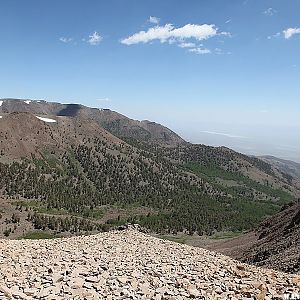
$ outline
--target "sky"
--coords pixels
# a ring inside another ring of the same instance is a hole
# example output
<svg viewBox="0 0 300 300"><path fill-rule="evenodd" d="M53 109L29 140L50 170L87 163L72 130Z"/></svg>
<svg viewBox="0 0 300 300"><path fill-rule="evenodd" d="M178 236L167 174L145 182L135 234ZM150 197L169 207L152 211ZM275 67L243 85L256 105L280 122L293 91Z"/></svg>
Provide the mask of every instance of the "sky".
<svg viewBox="0 0 300 300"><path fill-rule="evenodd" d="M146 119L164 124L191 142L227 146L248 154L258 155L269 154L300 162L300 0L294 0L146 0L42 0L0 0L0 98L42 99L66 103L79 103L94 107L113 109L132 118L141 120Z"/></svg>

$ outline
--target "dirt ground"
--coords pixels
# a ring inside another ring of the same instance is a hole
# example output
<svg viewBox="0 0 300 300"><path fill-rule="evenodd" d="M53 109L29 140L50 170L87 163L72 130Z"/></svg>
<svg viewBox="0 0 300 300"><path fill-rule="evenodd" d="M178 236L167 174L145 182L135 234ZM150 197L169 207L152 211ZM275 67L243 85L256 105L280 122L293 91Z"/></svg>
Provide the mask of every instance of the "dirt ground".
<svg viewBox="0 0 300 300"><path fill-rule="evenodd" d="M202 248L213 251L218 252L236 259L239 259L242 253L258 240L254 232L250 232L248 233L242 233L237 236L231 233L219 233L218 235L208 236L189 235L185 234L169 235L153 235L160 238L169 240L188 245Z"/></svg>

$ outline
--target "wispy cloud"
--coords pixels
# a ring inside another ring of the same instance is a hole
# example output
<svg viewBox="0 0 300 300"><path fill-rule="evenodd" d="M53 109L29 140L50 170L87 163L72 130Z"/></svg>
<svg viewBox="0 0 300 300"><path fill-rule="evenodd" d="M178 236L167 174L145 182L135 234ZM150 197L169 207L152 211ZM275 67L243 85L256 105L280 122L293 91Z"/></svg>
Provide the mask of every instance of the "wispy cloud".
<svg viewBox="0 0 300 300"><path fill-rule="evenodd" d="M160 18L154 16L150 16L148 20L150 23L155 24L159 24L160 20Z"/></svg>
<svg viewBox="0 0 300 300"><path fill-rule="evenodd" d="M289 28L283 31L284 37L285 39L289 39L296 34L300 34L300 28Z"/></svg>
<svg viewBox="0 0 300 300"><path fill-rule="evenodd" d="M90 35L89 34L89 39L87 41L89 44L94 46L99 44L103 39L103 37L96 32L98 31L95 31L95 32Z"/></svg>
<svg viewBox="0 0 300 300"><path fill-rule="evenodd" d="M277 11L271 7L263 11L263 14L267 16L272 16L277 13Z"/></svg>
<svg viewBox="0 0 300 300"><path fill-rule="evenodd" d="M217 48L215 48L215 53L221 55L219 54L223 54L225 53L221 50L223 49Z"/></svg>
<svg viewBox="0 0 300 300"><path fill-rule="evenodd" d="M233 20L229 19L225 21L225 24L227 24L231 22Z"/></svg>
<svg viewBox="0 0 300 300"><path fill-rule="evenodd" d="M241 138L245 139L249 137L247 137L238 135L235 135L227 133L223 133L211 131L200 131L200 132L208 134L217 135L219 135L231 138Z"/></svg>
<svg viewBox="0 0 300 300"><path fill-rule="evenodd" d="M196 47L196 44L195 43L187 42L183 42L177 45L181 48L192 48Z"/></svg>
<svg viewBox="0 0 300 300"><path fill-rule="evenodd" d="M202 54L209 54L212 52L208 49L206 48L202 48L198 47L196 48L192 48L188 50L188 51L192 53L199 54L199 55Z"/></svg>
<svg viewBox="0 0 300 300"><path fill-rule="evenodd" d="M60 36L59 41L60 41L64 43L69 43L73 41L73 38L61 37Z"/></svg>
<svg viewBox="0 0 300 300"><path fill-rule="evenodd" d="M130 45L142 43L147 43L158 39L162 43L171 40L183 41L183 40L192 38L198 40L198 41L205 40L220 34L228 34L224 33L218 32L218 28L213 24L210 25L206 24L201 25L193 24L188 24L182 27L176 28L171 24L167 24L163 26L157 26L150 28L146 31L141 31L121 40L121 44Z"/></svg>
<svg viewBox="0 0 300 300"><path fill-rule="evenodd" d="M282 33L280 32L278 32L275 34L267 37L268 39L277 38L281 37Z"/></svg>

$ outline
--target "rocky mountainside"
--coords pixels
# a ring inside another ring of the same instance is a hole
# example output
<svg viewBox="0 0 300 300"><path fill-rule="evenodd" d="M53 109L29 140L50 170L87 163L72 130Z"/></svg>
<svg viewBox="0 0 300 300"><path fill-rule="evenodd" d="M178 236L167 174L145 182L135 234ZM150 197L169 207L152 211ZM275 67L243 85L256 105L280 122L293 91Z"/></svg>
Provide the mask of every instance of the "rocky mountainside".
<svg viewBox="0 0 300 300"><path fill-rule="evenodd" d="M0 102L0 113L27 112L37 115L59 116L68 117L81 117L92 120L115 135L121 137L129 137L144 141L160 143L160 144L172 146L185 143L186 142L175 133L169 129L161 125L154 122L133 120L116 112L106 109L91 108L78 104L64 104L51 102L47 102L43 100L34 101L30 100L12 99L2 99Z"/></svg>
<svg viewBox="0 0 300 300"><path fill-rule="evenodd" d="M288 205L278 214L266 220L256 229L255 233L257 237L257 241L242 253L241 258L243 261L261 266L282 270L286 272L296 273L300 273L300 203L292 205Z"/></svg>
<svg viewBox="0 0 300 300"><path fill-rule="evenodd" d="M172 143L166 143L167 138L161 138L161 130L166 133L168 129L154 123L133 121L115 112L90 108L79 105L68 105L41 101L19 100L0 100L0 234L4 237L17 237L21 224L25 235L32 227L36 231L43 230L55 235L74 234L107 230L109 227L130 222L138 223L156 232L185 232L211 235L215 231L251 229L265 217L279 211L281 206L300 197L300 192L292 178L275 167L257 158L246 156L224 147L215 148L203 145L195 145L184 142L180 137L176 143L177 135L172 135ZM133 130L133 123L144 129L151 128L151 139L146 139ZM120 118L119 127L107 126Z"/></svg>
<svg viewBox="0 0 300 300"><path fill-rule="evenodd" d="M133 230L125 231L117 231L82 237L74 237L66 239L8 241L0 239L0 299L158 299L175 299L179 300L190 299L282 299L283 295L290 296L294 293L300 293L300 276L290 275L240 263L226 256L205 250L158 239Z"/></svg>
<svg viewBox="0 0 300 300"><path fill-rule="evenodd" d="M286 272L300 274L300 203L292 204L285 205L279 213L263 221L255 230L235 239L215 244L208 247L207 249L219 251L236 259L259 266L270 268Z"/></svg>
<svg viewBox="0 0 300 300"><path fill-rule="evenodd" d="M300 181L300 164L292 161L281 159L277 158L273 156L262 156L261 159L273 165L280 170L285 173L291 176Z"/></svg>

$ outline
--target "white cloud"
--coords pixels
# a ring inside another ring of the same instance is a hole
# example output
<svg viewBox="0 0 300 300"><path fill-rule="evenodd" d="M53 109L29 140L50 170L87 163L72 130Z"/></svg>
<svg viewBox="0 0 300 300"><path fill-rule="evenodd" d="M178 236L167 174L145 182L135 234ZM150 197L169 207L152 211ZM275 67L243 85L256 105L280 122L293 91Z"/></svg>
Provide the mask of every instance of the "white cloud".
<svg viewBox="0 0 300 300"><path fill-rule="evenodd" d="M192 48L196 47L195 43L187 42L183 42L178 45L180 48Z"/></svg>
<svg viewBox="0 0 300 300"><path fill-rule="evenodd" d="M226 21L225 20L225 24L227 24L231 22L233 20L229 19Z"/></svg>
<svg viewBox="0 0 300 300"><path fill-rule="evenodd" d="M60 37L59 40L64 43L68 43L72 41L74 39L65 37Z"/></svg>
<svg viewBox="0 0 300 300"><path fill-rule="evenodd" d="M296 34L300 34L300 28L289 28L285 30L283 30L284 37L285 39L289 39L294 35Z"/></svg>
<svg viewBox="0 0 300 300"><path fill-rule="evenodd" d="M160 22L160 18L154 16L150 16L148 20L150 23L154 24L158 24Z"/></svg>
<svg viewBox="0 0 300 300"><path fill-rule="evenodd" d="M293 35L298 34L300 34L300 28L288 28L288 29L281 31L283 32L277 32L276 34L266 37L269 39L283 37L286 39L290 39Z"/></svg>
<svg viewBox="0 0 300 300"><path fill-rule="evenodd" d="M262 13L268 16L272 16L277 13L277 11L271 7L267 9Z"/></svg>
<svg viewBox="0 0 300 300"><path fill-rule="evenodd" d="M198 41L207 39L215 36L221 34L228 35L225 32L219 33L215 25L211 25L205 24L201 25L193 24L188 24L182 27L176 28L171 24L167 24L163 26L158 26L150 28L146 31L141 31L121 40L121 44L130 45L141 43L147 43L155 40L159 40L162 44L163 42L176 40L174 41L182 42L186 39L190 39L192 38L198 40Z"/></svg>
<svg viewBox="0 0 300 300"><path fill-rule="evenodd" d="M201 48L197 47L198 48L192 48L188 50L189 52L197 54L210 54L211 52L210 50L205 48Z"/></svg>
<svg viewBox="0 0 300 300"><path fill-rule="evenodd" d="M278 32L275 34L267 37L268 39L277 38L281 36L281 32Z"/></svg>
<svg viewBox="0 0 300 300"><path fill-rule="evenodd" d="M91 45L98 45L103 39L104 38L95 31L93 34L89 35L89 39L86 41Z"/></svg>
<svg viewBox="0 0 300 300"><path fill-rule="evenodd" d="M155 28L149 28L147 32L143 31L141 31L121 40L121 43L128 45L136 44L141 43L147 43L156 39L158 39L162 42L164 42L170 38L172 37L170 33L173 29L174 27L170 24L168 24L162 27L160 26L153 27Z"/></svg>

